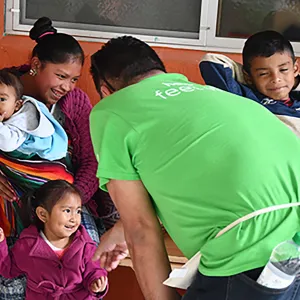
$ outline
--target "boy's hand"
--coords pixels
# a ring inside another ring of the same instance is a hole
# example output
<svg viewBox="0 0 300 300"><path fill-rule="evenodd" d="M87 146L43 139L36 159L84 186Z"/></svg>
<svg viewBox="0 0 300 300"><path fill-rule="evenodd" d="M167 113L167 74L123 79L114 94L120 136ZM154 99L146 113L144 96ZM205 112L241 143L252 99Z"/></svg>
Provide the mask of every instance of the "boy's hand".
<svg viewBox="0 0 300 300"><path fill-rule="evenodd" d="M4 113L0 114L0 122L2 122L3 121L6 114L6 112L2 112Z"/></svg>
<svg viewBox="0 0 300 300"><path fill-rule="evenodd" d="M106 276L101 276L100 278L92 282L90 286L90 290L95 293L103 292L105 289L107 285L108 279Z"/></svg>
<svg viewBox="0 0 300 300"><path fill-rule="evenodd" d="M0 242L4 241L5 237L3 229L0 227Z"/></svg>

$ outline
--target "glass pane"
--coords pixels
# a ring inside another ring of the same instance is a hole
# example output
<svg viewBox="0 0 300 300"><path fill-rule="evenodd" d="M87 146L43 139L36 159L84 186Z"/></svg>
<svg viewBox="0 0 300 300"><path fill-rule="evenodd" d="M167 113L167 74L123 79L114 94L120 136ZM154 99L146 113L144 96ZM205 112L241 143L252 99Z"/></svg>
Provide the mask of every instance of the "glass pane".
<svg viewBox="0 0 300 300"><path fill-rule="evenodd" d="M220 0L219 5L217 30L216 37L223 37L246 38L256 32L269 29L278 31L292 41L300 41L300 0L239 0Z"/></svg>
<svg viewBox="0 0 300 300"><path fill-rule="evenodd" d="M66 22L66 27L81 29L109 31L127 33L138 33L167 36L174 36L195 38L199 37L200 18L201 8L201 1L197 0L150 0L81 0L21 0L21 24L31 24L37 19L42 16L47 16L55 21L62 22Z"/></svg>

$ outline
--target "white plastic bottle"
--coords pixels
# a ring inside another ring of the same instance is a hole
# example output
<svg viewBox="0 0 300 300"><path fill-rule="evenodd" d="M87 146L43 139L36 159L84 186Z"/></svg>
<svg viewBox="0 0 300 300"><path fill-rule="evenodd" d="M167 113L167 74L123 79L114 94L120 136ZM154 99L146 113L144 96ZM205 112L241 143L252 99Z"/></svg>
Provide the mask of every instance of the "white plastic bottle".
<svg viewBox="0 0 300 300"><path fill-rule="evenodd" d="M262 272L257 281L260 284L267 287L275 289L282 289L288 287L294 280L297 274L300 270L300 232L294 235L293 240L283 242L276 246L273 251L269 261Z"/></svg>

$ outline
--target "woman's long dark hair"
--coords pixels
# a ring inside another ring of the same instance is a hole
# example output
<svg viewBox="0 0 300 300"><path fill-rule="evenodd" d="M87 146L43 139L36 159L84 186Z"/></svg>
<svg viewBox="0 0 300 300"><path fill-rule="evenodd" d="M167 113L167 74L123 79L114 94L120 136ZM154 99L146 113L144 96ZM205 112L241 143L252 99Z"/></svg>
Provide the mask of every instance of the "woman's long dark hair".
<svg viewBox="0 0 300 300"><path fill-rule="evenodd" d="M67 34L61 33L57 33L57 31L52 25L52 21L47 17L40 17L34 24L34 25L30 31L30 38L38 43L34 48L32 52L32 57L38 57L42 63L48 63L61 64L76 60L78 60L83 66L84 62L84 53L78 41L72 36Z"/></svg>

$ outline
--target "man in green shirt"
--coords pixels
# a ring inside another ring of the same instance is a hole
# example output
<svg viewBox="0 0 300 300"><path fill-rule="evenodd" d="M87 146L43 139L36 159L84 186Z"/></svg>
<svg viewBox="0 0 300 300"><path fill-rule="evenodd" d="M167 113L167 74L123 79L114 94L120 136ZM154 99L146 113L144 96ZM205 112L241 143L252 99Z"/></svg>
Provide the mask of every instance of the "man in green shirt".
<svg viewBox="0 0 300 300"><path fill-rule="evenodd" d="M167 74L159 57L148 45L132 37L121 37L110 41L92 56L91 72L98 92L103 99L94 108L91 115L91 134L95 152L99 165L97 173L101 188L109 191L122 219L104 237L95 256L117 265L121 249L126 253L124 241L126 240L140 286L146 300L168 300L179 299L179 294L161 283L169 276L170 268L157 215L176 244L189 259L200 250L202 254L198 275L183 299L201 300L224 299L234 300L247 299L289 299L289 291L279 291L278 298L268 298L271 292L255 282L271 254L272 249L281 242L292 238L300 229L299 207L291 207L262 214L238 224L216 239L217 233L241 217L268 207L299 202L298 182L300 182L300 140L273 115L259 104L244 100L240 97L211 87L189 82L185 76L178 74Z"/></svg>

